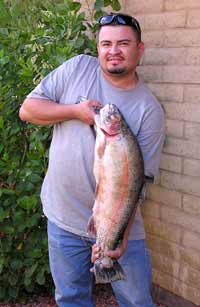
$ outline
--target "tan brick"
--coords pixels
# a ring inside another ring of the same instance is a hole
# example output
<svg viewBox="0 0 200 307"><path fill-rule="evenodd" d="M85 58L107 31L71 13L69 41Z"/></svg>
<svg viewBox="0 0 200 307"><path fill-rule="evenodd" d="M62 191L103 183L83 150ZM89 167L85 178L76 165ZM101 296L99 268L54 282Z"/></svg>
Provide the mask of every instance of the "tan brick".
<svg viewBox="0 0 200 307"><path fill-rule="evenodd" d="M161 254L159 254L155 252L151 251L151 255L152 263L153 267L158 270L168 274L172 276L177 277L179 276L179 263L176 261L172 260L172 259L165 256Z"/></svg>
<svg viewBox="0 0 200 307"><path fill-rule="evenodd" d="M144 31L142 34L142 39L144 43L147 48L150 47L163 47L164 45L164 38L165 40L164 32L162 31Z"/></svg>
<svg viewBox="0 0 200 307"><path fill-rule="evenodd" d="M167 171L162 171L161 176L161 185L170 189L177 190L175 191L180 191L198 196L200 196L199 182L200 182L199 178L183 175L173 173L165 172Z"/></svg>
<svg viewBox="0 0 200 307"><path fill-rule="evenodd" d="M193 303L198 306L200 305L200 294L199 285L196 285L196 287L192 286L192 287L187 285L183 283L182 285L182 289L181 296L187 300Z"/></svg>
<svg viewBox="0 0 200 307"><path fill-rule="evenodd" d="M186 49L182 48L147 48L145 51L144 55L141 62L142 65L184 65L185 63Z"/></svg>
<svg viewBox="0 0 200 307"><path fill-rule="evenodd" d="M199 306L200 302L200 292L198 288L192 287L185 284L178 279L160 271L153 269L153 282L157 284L161 287L168 290L173 293L179 296L184 298L186 300Z"/></svg>
<svg viewBox="0 0 200 307"><path fill-rule="evenodd" d="M149 217L147 216L158 218L160 217L160 208L159 204L153 201L149 200L145 200L142 206L142 213L143 215Z"/></svg>
<svg viewBox="0 0 200 307"><path fill-rule="evenodd" d="M192 66L186 65L188 66L164 66L163 69L163 79L161 79L165 82L187 83L200 83L200 66ZM200 31L199 34L200 36Z"/></svg>
<svg viewBox="0 0 200 307"><path fill-rule="evenodd" d="M185 140L178 139L170 137L167 137L164 147L163 151L166 153L172 154L176 155L190 158L199 159L200 155L200 146L199 142L197 142Z"/></svg>
<svg viewBox="0 0 200 307"><path fill-rule="evenodd" d="M182 158L180 157L174 156L172 155L162 154L160 166L161 169L167 170L179 173L181 173L182 169Z"/></svg>
<svg viewBox="0 0 200 307"><path fill-rule="evenodd" d="M146 81L150 80L151 82L158 81L162 80L163 69L162 67L154 66L139 66L137 69L137 71L140 77L145 81Z"/></svg>
<svg viewBox="0 0 200 307"><path fill-rule="evenodd" d="M180 251L180 261L181 263L185 263L194 268L199 269L200 267L200 262L199 251L191 248L181 248Z"/></svg>
<svg viewBox="0 0 200 307"><path fill-rule="evenodd" d="M163 0L139 0L141 1L135 0L127 0L126 3L126 12L134 16L134 15L142 13L153 13L160 12L163 10L164 2Z"/></svg>
<svg viewBox="0 0 200 307"><path fill-rule="evenodd" d="M193 103L200 103L200 86L198 85L185 85L184 90L184 102Z"/></svg>
<svg viewBox="0 0 200 307"><path fill-rule="evenodd" d="M175 225L180 226L190 231L195 231L199 233L200 233L200 228L199 217L196 216L182 211L177 209L173 209L166 206L162 206L161 209L161 217L164 221L175 224Z"/></svg>
<svg viewBox="0 0 200 307"><path fill-rule="evenodd" d="M188 159L184 159L183 167L184 171L184 174L196 177L199 177L199 184L200 182L200 160L194 160Z"/></svg>
<svg viewBox="0 0 200 307"><path fill-rule="evenodd" d="M180 270L180 279L186 284L196 288L200 285L200 271L192 268L190 266L186 265L181 265Z"/></svg>
<svg viewBox="0 0 200 307"><path fill-rule="evenodd" d="M193 233L189 231L184 231L183 236L183 244L185 247L195 249L200 251L200 236L197 234ZM199 268L200 270L200 267Z"/></svg>
<svg viewBox="0 0 200 307"><path fill-rule="evenodd" d="M199 141L200 139L200 124L195 123L191 123L187 122L186 124L185 122L185 133L184 133L186 138L190 140Z"/></svg>
<svg viewBox="0 0 200 307"><path fill-rule="evenodd" d="M179 138L183 137L184 129L184 123L180 121L174 120L166 119L166 135L174 137L178 137Z"/></svg>
<svg viewBox="0 0 200 307"><path fill-rule="evenodd" d="M183 92L184 88L182 85L174 84L157 84L149 83L148 86L158 99L162 101L171 101L182 102L183 100ZM200 91L198 92L200 93ZM200 94L198 95L200 96Z"/></svg>
<svg viewBox="0 0 200 307"><path fill-rule="evenodd" d="M189 212L187 213L198 214L196 215L200 214L200 199L199 197L191 196L193 195L184 194L183 197L183 207L184 211Z"/></svg>
<svg viewBox="0 0 200 307"><path fill-rule="evenodd" d="M159 237L148 234L147 235L147 245L148 247L151 251L156 252L164 256L171 258L173 262L173 259L177 261L179 261L180 258L179 245L172 242L167 241L160 238Z"/></svg>
<svg viewBox="0 0 200 307"><path fill-rule="evenodd" d="M162 239L176 243L180 243L181 237L181 231L182 231L180 227L167 223L156 218L149 217L145 217L147 218L144 220L145 225L145 229L147 233L160 237Z"/></svg>
<svg viewBox="0 0 200 307"><path fill-rule="evenodd" d="M174 277L169 275L170 274L165 273L161 271L159 271L153 268L153 282L163 288L177 295L181 296L182 294L182 284L180 284L180 281ZM172 307L171 305L170 307Z"/></svg>
<svg viewBox="0 0 200 307"><path fill-rule="evenodd" d="M200 29L176 29L172 30L166 30L164 34L165 38L164 42L164 46L169 47L191 47L200 46Z"/></svg>
<svg viewBox="0 0 200 307"><path fill-rule="evenodd" d="M168 10L176 10L188 8L200 8L200 4L199 0L166 0L165 3L165 9Z"/></svg>
<svg viewBox="0 0 200 307"><path fill-rule="evenodd" d="M187 26L193 28L200 28L200 10L196 9L198 10L192 10L188 12Z"/></svg>
<svg viewBox="0 0 200 307"><path fill-rule="evenodd" d="M185 63L188 65L200 65L200 48L188 48L186 52L186 56ZM200 18L199 19L200 21Z"/></svg>
<svg viewBox="0 0 200 307"><path fill-rule="evenodd" d="M166 115L169 119L173 119L189 121L200 123L200 104L184 103L165 103L164 105L164 109L166 113Z"/></svg>
<svg viewBox="0 0 200 307"><path fill-rule="evenodd" d="M176 191L170 190L160 186L152 184L148 184L147 187L147 197L150 199L155 201L156 202L168 205L174 207L181 208L182 206L182 194Z"/></svg>
<svg viewBox="0 0 200 307"><path fill-rule="evenodd" d="M184 27L186 23L186 12L184 11L179 11L175 12L171 12L156 14L145 14L138 16L137 17L137 18L141 25L143 31L144 30L157 30L171 28Z"/></svg>

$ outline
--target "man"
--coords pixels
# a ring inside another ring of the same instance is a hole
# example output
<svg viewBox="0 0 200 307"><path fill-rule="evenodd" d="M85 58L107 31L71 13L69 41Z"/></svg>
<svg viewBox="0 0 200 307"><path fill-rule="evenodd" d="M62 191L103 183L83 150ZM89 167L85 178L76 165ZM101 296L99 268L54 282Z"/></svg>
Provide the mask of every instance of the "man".
<svg viewBox="0 0 200 307"><path fill-rule="evenodd" d="M98 247L94 246L95 241L87 232L87 223L92 213L95 185L93 174L94 147L95 139L92 126L94 122L95 109L109 103L115 103L122 113L132 131L136 135L143 154L145 167L145 175L153 178L158 170L164 137L164 123L162 109L155 98L144 84L138 77L136 69L144 50L144 45L141 39L141 32L139 24L135 18L122 14L110 14L100 18L97 38L98 58L83 55L77 56L64 63L48 75L26 98L20 110L20 116L22 120L42 125L55 124L49 156L49 167L42 187L41 196L44 212L48 219L48 234L50 266L56 289L55 295L57 303L60 307L94 306L92 298L92 289L93 275L90 271L93 262L98 256ZM110 251L109 255L114 258L118 258L127 276L127 280L113 282L112 286L120 306L150 307L154 306L150 295L151 279L151 267L148 253L145 243L145 235L139 207L130 231L129 238L125 238L121 246L115 251Z"/></svg>

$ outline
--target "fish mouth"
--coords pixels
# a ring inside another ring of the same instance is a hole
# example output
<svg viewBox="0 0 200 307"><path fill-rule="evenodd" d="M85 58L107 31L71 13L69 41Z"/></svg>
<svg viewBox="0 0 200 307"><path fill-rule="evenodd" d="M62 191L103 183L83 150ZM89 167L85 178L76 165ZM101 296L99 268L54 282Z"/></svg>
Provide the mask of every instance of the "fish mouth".
<svg viewBox="0 0 200 307"><path fill-rule="evenodd" d="M112 137L117 136L120 132L120 121L118 119L114 122L110 124L103 122L102 123L101 116L98 114L96 114L95 117L95 123L97 127L101 130L106 137Z"/></svg>
<svg viewBox="0 0 200 307"><path fill-rule="evenodd" d="M109 132L102 128L100 128L102 132L103 132L105 136L109 137L113 137L118 135L120 133L117 131L112 131L114 132L110 131Z"/></svg>
<svg viewBox="0 0 200 307"><path fill-rule="evenodd" d="M118 135L120 132L120 126L121 128L120 121L117 119L119 118L116 118L112 119L112 121L108 123L109 122L103 122L101 126L100 127L101 131L108 137L112 137Z"/></svg>

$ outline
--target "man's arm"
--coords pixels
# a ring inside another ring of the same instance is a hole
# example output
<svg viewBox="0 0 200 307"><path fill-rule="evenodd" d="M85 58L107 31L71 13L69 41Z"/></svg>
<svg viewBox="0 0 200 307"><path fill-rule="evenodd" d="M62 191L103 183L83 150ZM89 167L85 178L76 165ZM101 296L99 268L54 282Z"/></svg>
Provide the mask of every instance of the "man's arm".
<svg viewBox="0 0 200 307"><path fill-rule="evenodd" d="M56 123L72 119L78 119L90 125L94 124L94 113L93 109L96 107L101 107L100 103L94 100L87 100L83 101L78 104L60 104L48 99L32 98L26 98L22 105L20 109L19 114L21 120L36 124L43 125L55 124Z"/></svg>

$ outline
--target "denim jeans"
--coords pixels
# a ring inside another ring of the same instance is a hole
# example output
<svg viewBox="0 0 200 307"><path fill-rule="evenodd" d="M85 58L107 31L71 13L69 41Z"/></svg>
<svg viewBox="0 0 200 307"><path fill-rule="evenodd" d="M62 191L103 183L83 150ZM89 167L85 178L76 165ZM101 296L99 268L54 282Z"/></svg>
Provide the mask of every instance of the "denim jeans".
<svg viewBox="0 0 200 307"><path fill-rule="evenodd" d="M77 307L81 306L86 307L94 307L95 305L92 295L93 281L93 274L88 270L93 266L90 260L91 256L91 248L94 243L94 240L76 235L66 231L58 227L54 224L48 221L48 233L49 255L51 272L55 285L55 298L59 307ZM151 297L150 291L151 285L151 266L149 254L144 240L133 240L128 243L127 250L119 260L126 274L127 278L126 280L113 282L112 285L117 301L120 307L154 307Z"/></svg>

